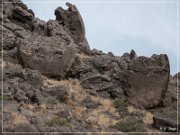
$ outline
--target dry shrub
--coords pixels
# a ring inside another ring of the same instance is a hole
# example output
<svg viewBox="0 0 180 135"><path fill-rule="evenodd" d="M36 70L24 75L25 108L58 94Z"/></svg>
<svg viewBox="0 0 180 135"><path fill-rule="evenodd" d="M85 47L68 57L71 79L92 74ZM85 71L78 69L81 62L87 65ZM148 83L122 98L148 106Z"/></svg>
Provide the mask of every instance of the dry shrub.
<svg viewBox="0 0 180 135"><path fill-rule="evenodd" d="M144 123L148 125L154 124L153 123L153 116L155 115L151 114L153 113L147 112L144 117L143 120Z"/></svg>
<svg viewBox="0 0 180 135"><path fill-rule="evenodd" d="M15 113L14 112L12 119L9 121L13 124L19 124L28 123L28 121L25 116Z"/></svg>
<svg viewBox="0 0 180 135"><path fill-rule="evenodd" d="M135 118L131 116L127 116L126 118L116 123L115 126L118 130L125 132L145 132L147 131L142 119Z"/></svg>
<svg viewBox="0 0 180 135"><path fill-rule="evenodd" d="M52 104L53 105L58 103L57 99L54 97L51 96L47 98L47 102L48 104Z"/></svg>
<svg viewBox="0 0 180 135"><path fill-rule="evenodd" d="M115 100L114 98L113 105L115 108L122 107L127 107L128 105L128 103L124 101L124 100L120 98L116 98Z"/></svg>
<svg viewBox="0 0 180 135"><path fill-rule="evenodd" d="M54 117L53 115L50 119L46 124L49 126L57 126L55 125L60 126L68 126L69 124L68 120L66 118L60 117L56 115Z"/></svg>

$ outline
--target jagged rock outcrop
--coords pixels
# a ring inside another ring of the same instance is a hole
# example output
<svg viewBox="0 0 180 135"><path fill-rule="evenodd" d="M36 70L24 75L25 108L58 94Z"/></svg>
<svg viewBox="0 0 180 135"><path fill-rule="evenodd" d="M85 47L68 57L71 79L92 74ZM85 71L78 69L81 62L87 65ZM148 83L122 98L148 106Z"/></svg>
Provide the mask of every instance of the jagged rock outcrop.
<svg viewBox="0 0 180 135"><path fill-rule="evenodd" d="M4 8L4 21L7 21L9 23L5 23L5 27L4 34L6 40L4 42L5 44L4 49L8 49L17 48L17 52L20 60L23 65L30 68L39 70L43 74L50 76L59 77L65 77L74 59L76 52L75 47L77 50L78 44L85 44L88 49L89 47L85 39L85 34L84 25L81 17L76 7L73 5L68 4L69 8L67 11L61 8L61 10L56 10L55 13L57 17L57 21L55 20L51 20L46 23L34 17L34 15L26 6L22 4L18 7L19 3L7 3L3 6L8 9L6 11ZM67 16L74 16L71 18L67 18Z"/></svg>
<svg viewBox="0 0 180 135"><path fill-rule="evenodd" d="M63 78L70 78L72 77L80 79L83 87L92 91L105 97L111 97L113 98L122 96L122 91L130 102L140 107L149 108L157 106L161 106L164 96L166 92L169 80L169 62L166 55L154 55L150 58L144 57L138 57L133 49L130 54L126 53L121 57L117 57L99 52L94 50L90 51L88 44L86 41L84 24L78 9L73 5L67 2L68 9L66 10L60 7L55 10L56 20L50 20L46 23L40 20L35 18L33 13L29 11L26 6L19 6L16 4L11 4L7 6L8 12L4 12L6 21L4 26L5 30L4 34L6 35L4 49L11 50L16 48L17 54L18 62L26 67L37 70L41 73L50 77ZM84 51L82 51L81 45L86 43ZM25 22L29 29L24 25ZM90 53L86 54L88 49ZM10 26L14 24L14 28ZM17 28L19 32L15 32Z"/></svg>
<svg viewBox="0 0 180 135"><path fill-rule="evenodd" d="M86 89L90 89L98 94L99 92L102 97L105 93L106 97L111 97L113 98L122 96L122 91L129 101L133 104L140 107L149 108L157 106L162 106L163 99L165 94L167 90L169 79L169 63L167 55L154 55L150 58L144 57L137 57L136 54L133 58L132 53L123 55L122 57L112 57L106 54L84 58L77 57L75 64L73 66L71 73L73 77L77 77L81 80L82 86Z"/></svg>
<svg viewBox="0 0 180 135"><path fill-rule="evenodd" d="M67 28L68 32L74 40L76 44L77 43L82 42L84 39L85 41L85 28L84 23L80 14L78 10L75 5L69 4L71 3L66 3L67 7L68 5L68 10L65 10L61 7L59 7L56 9L54 14L56 15L56 20L66 28Z"/></svg>
<svg viewBox="0 0 180 135"><path fill-rule="evenodd" d="M7 18L11 21L18 25L19 25L24 28L30 30L32 29L32 22L34 18L34 12L33 14L32 10L28 9L28 7L19 0L11 1L12 0L9 0L5 1L1 1L4 2L3 5L3 13L4 13L3 17L4 21L8 21Z"/></svg>
<svg viewBox="0 0 180 135"><path fill-rule="evenodd" d="M1 60L3 71L3 93L7 94L6 97L4 113L6 118L4 121L4 131L45 131L73 131L118 131L113 124L124 116L128 116L127 106L119 107L115 109L112 104L106 101L112 101L116 98L123 100L122 101L143 109L152 109L155 107L161 107L166 106L167 99L169 99L168 92L171 92L170 103L176 104L178 99L173 96L172 87L174 90L174 82L171 81L169 87L170 70L168 57L166 54L156 55L149 57L138 56L134 50L121 56L115 56L110 52L107 54L95 49L91 50L86 39L84 22L76 6L67 2L68 9L66 10L61 7L55 9L56 20L50 20L46 22L35 17L33 11L20 1L7 0L12 3L3 3L3 18L1 17L1 24L2 29L0 34L3 36L3 44L1 44L3 51L3 60ZM21 119L20 123L14 123ZM5 96L1 95L3 101ZM9 108L8 105L15 105ZM98 118L94 117L98 114ZM99 111L94 111L96 109Z"/></svg>

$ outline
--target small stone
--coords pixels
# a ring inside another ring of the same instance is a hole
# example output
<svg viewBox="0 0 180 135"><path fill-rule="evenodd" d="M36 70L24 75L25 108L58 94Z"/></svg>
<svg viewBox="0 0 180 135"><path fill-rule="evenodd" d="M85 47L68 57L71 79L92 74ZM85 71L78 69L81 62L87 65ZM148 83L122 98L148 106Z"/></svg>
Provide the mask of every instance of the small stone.
<svg viewBox="0 0 180 135"><path fill-rule="evenodd" d="M24 109L22 109L21 112L21 114L27 117L33 117L34 115L34 113L32 111Z"/></svg>
<svg viewBox="0 0 180 135"><path fill-rule="evenodd" d="M87 97L82 101L82 105L88 108L93 109L95 109L101 104L97 101L92 100L89 96Z"/></svg>

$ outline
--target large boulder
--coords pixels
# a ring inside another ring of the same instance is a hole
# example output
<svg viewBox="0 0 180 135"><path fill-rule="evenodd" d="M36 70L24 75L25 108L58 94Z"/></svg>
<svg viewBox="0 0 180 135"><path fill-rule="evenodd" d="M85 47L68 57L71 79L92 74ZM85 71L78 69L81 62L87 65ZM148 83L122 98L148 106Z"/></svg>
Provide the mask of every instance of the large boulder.
<svg viewBox="0 0 180 135"><path fill-rule="evenodd" d="M140 57L131 61L129 67L127 71L127 82L129 85L128 89L125 90L129 101L134 104L138 106L141 106L145 108L150 108L156 106L160 106L162 103L165 94L167 90L169 79L169 71L170 73L169 63L167 55L154 55L150 58Z"/></svg>
<svg viewBox="0 0 180 135"><path fill-rule="evenodd" d="M75 50L73 44L70 42L65 41L65 40L60 37L58 38L53 36L53 37L40 36L36 35L30 35L30 36L21 41L19 46L18 49L19 56L21 60L24 65L30 68L39 70L42 74L53 77L65 77L66 75L66 73L69 69L70 68L75 56Z"/></svg>

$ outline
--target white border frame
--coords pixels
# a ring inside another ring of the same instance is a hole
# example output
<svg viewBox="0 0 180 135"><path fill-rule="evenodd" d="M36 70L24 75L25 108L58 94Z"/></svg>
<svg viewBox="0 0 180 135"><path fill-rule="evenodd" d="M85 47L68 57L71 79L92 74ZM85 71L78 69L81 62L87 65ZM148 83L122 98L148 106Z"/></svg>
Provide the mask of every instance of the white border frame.
<svg viewBox="0 0 180 135"><path fill-rule="evenodd" d="M177 74L178 72L178 60L179 54L178 56L179 50L179 42L178 38L179 34L179 13L178 15L179 7L178 9L179 4L178 0L175 2L112 2L104 2L106 1L98 2L78 2L72 1L74 5L75 4L102 4L100 3L107 4L176 4L177 16L177 38L176 36L177 40ZM12 134L39 134L48 133L52 134L65 133L74 133L78 134L89 133L93 133L98 134L96 133L105 134L111 133L115 134L132 133L178 133L178 123L179 125L178 117L179 113L178 112L178 100L177 103L177 132L4 132L3 129L3 98L2 99L2 105L1 103L2 110L1 108L2 114L2 118L1 123L2 129L2 134L6 133L6 134L10 133L10 134L14 133ZM2 79L1 77L2 81L1 95L2 97L5 95L3 91L3 68L4 64L3 55L3 24L4 26L3 19L3 4L6 3L22 3L20 2L3 2L1 3L2 5L2 48L1 52L2 54L1 61L2 61L1 65L2 71L1 69ZM47 3L51 4L52 3L64 4L67 2L25 2L28 3ZM178 86L179 82L178 79L178 75L177 77L177 99L179 99L178 90Z"/></svg>

